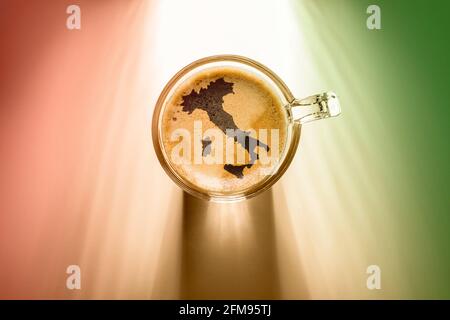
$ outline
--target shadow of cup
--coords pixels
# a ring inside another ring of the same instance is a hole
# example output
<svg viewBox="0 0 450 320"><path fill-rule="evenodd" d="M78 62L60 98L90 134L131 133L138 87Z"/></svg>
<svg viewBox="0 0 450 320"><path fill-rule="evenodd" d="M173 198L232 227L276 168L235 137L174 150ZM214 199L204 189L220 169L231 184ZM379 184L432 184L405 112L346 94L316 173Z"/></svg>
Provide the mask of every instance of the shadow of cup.
<svg viewBox="0 0 450 320"><path fill-rule="evenodd" d="M182 249L181 278L181 298L186 299L276 299L279 295L279 285L274 226L274 214L272 189L261 195L247 201L235 203L216 203L203 201L184 193L183 198Z"/></svg>

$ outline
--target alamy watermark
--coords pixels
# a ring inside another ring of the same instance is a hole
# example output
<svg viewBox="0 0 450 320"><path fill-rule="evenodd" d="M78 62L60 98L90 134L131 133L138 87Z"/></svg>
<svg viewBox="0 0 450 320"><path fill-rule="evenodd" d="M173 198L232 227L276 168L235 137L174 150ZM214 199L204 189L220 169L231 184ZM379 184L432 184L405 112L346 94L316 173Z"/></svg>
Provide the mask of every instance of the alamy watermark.
<svg viewBox="0 0 450 320"><path fill-rule="evenodd" d="M371 15L366 19L366 25L369 30L380 30L381 28L381 10L379 6L377 5L371 5L367 7L366 13Z"/></svg>
<svg viewBox="0 0 450 320"><path fill-rule="evenodd" d="M70 275L66 278L66 288L70 290L80 290L81 288L81 268L77 265L69 265L66 270L66 273Z"/></svg>
<svg viewBox="0 0 450 320"><path fill-rule="evenodd" d="M81 28L81 8L77 5L69 5L66 9L66 13L70 15L66 18L66 25L67 29L72 30L80 30Z"/></svg>
<svg viewBox="0 0 450 320"><path fill-rule="evenodd" d="M367 267L366 272L369 275L366 281L366 283L367 289L372 290L380 290L381 288L381 268L377 265L371 265Z"/></svg>
<svg viewBox="0 0 450 320"><path fill-rule="evenodd" d="M204 164L232 164L236 165L255 164L260 164L266 166L274 166L279 160L279 142L280 136L279 129L260 129L256 130L252 129L245 130L237 129L226 129L225 135L222 130L215 128L209 128L203 132L201 119L193 121L193 130L189 130L185 128L178 128L173 131L170 136L170 141L176 143L171 150L170 158L173 163L179 165ZM270 144L268 142L270 135Z"/></svg>

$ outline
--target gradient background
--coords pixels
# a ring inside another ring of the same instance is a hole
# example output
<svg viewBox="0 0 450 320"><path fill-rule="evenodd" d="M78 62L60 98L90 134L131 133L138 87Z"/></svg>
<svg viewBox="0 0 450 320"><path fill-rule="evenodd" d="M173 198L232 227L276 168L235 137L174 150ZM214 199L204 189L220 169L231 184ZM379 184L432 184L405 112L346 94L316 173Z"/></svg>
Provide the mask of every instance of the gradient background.
<svg viewBox="0 0 450 320"><path fill-rule="evenodd" d="M0 10L0 298L82 298L164 299L169 298L262 298L313 299L450 298L450 199L447 185L450 178L449 105L445 97L450 82L448 1L311 0L297 1L58 1L2 0ZM153 108L160 91L173 74L189 62L210 54L237 53L262 62L281 76L298 98L333 89L340 97L343 111L341 117L304 125L298 153L287 173L270 191L250 201L226 205L206 203L184 194L164 173L153 150L150 129ZM81 266L82 290L66 290L66 267L72 263ZM81 6L81 30L66 30L66 7L73 3ZM366 9L371 3L381 6L382 30L366 29ZM372 264L381 266L382 290L366 289L366 267Z"/></svg>

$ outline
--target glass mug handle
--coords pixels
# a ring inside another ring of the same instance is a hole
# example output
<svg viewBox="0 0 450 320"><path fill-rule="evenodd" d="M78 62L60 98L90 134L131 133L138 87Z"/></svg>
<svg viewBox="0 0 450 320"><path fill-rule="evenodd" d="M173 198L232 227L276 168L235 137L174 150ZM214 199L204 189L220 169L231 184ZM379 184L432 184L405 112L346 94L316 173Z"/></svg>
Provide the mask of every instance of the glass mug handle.
<svg viewBox="0 0 450 320"><path fill-rule="evenodd" d="M333 92L326 92L321 94L315 95L302 99L295 99L290 103L291 109L292 114L294 121L298 122L302 124L315 120L338 116L341 112L341 107L337 95Z"/></svg>

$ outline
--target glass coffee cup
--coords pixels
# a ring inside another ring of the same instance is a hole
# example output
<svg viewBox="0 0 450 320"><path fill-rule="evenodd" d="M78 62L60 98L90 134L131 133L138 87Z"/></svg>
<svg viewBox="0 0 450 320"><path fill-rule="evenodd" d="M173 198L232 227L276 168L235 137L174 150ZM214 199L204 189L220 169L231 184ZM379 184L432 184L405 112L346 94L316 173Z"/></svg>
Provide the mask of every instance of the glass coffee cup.
<svg viewBox="0 0 450 320"><path fill-rule="evenodd" d="M283 174L290 164L296 152L300 138L302 124L315 120L338 116L341 111L338 98L332 91L297 100L281 79L273 72L258 62L245 57L233 55L218 55L197 60L179 71L166 85L160 95L154 110L152 126L152 137L155 150L162 167L177 185L190 194L205 200L222 202L243 200L254 196L270 188Z"/></svg>

